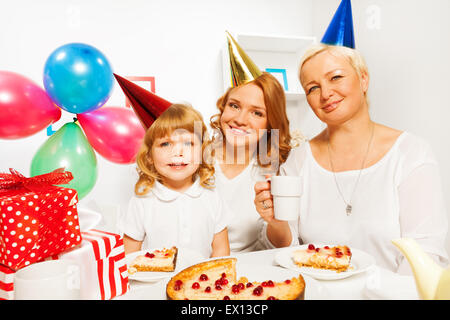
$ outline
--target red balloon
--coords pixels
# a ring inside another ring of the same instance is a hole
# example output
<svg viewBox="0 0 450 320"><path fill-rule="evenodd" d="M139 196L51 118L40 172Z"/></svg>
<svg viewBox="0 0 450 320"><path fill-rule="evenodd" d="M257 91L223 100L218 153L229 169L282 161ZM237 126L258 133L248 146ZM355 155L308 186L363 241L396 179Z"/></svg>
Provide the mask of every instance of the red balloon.
<svg viewBox="0 0 450 320"><path fill-rule="evenodd" d="M26 137L34 134L60 119L61 115L61 111L52 101L45 91L31 80L19 74L12 72L0 70L0 138L7 139L16 139Z"/></svg>
<svg viewBox="0 0 450 320"><path fill-rule="evenodd" d="M103 107L94 111L78 114L77 117L91 145L100 155L109 160L116 163L127 164L134 162L145 134L145 130L139 120L131 109L127 109L123 107Z"/></svg>

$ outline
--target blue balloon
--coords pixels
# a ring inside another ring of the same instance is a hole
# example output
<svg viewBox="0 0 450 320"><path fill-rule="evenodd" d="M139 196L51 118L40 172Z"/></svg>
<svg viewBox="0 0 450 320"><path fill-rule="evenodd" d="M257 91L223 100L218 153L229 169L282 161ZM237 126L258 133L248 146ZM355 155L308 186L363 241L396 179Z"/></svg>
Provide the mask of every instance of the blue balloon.
<svg viewBox="0 0 450 320"><path fill-rule="evenodd" d="M44 69L44 86L48 94L55 103L61 108L71 113L79 114L92 111L101 107L111 97L114 81L113 71L110 64L105 56L97 49L89 45L81 43L70 43L57 48L47 59Z"/></svg>

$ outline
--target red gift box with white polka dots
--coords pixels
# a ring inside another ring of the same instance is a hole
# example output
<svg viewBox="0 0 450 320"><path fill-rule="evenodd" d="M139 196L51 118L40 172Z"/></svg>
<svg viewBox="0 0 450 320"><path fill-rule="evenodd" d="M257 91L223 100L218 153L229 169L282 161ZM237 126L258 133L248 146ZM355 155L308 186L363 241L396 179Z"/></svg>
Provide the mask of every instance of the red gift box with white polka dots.
<svg viewBox="0 0 450 320"><path fill-rule="evenodd" d="M76 190L67 188L53 186L43 192L33 192L26 189L12 190L0 194L0 263L12 269L17 270L28 265L64 251L80 244L82 239L80 229L77 210L78 196Z"/></svg>

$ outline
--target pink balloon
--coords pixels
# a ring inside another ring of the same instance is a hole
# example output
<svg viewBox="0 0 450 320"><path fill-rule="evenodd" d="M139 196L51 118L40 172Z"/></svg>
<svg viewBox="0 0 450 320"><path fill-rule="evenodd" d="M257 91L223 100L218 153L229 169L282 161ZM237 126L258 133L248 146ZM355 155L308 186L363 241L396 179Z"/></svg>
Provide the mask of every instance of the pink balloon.
<svg viewBox="0 0 450 320"><path fill-rule="evenodd" d="M109 160L116 163L127 164L134 162L142 141L145 134L145 130L139 120L131 109L127 109L123 107L103 107L94 111L78 114L77 117L91 145L100 155Z"/></svg>
<svg viewBox="0 0 450 320"><path fill-rule="evenodd" d="M0 138L7 139L16 139L26 137L34 134L50 125L50 124L59 120L61 116L61 110L57 108L44 90L29 79L19 74L12 72L0 70Z"/></svg>

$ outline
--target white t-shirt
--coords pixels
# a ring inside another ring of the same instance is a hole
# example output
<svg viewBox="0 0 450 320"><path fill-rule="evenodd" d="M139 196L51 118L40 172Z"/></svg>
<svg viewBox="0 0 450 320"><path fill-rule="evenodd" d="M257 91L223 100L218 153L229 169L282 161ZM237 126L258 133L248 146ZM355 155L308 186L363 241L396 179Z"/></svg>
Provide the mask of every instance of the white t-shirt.
<svg viewBox="0 0 450 320"><path fill-rule="evenodd" d="M351 216L346 215L346 205L338 192L332 172L325 169L318 164L313 156L308 142L291 151L288 159L280 168L281 175L303 176L303 193L301 200L299 220L289 225L294 235L291 245L314 243L326 243L347 245L367 252L376 258L377 264L394 272L407 273L411 272L408 262L397 248L391 243L392 239L407 237L415 239L436 261L443 265L448 264L448 256L444 246L448 228L447 214L445 208L437 162L428 144L422 139L410 133L403 132L388 152L375 164L362 170L351 204L353 208ZM338 183L344 197L348 202L360 170L352 170L336 173ZM266 245L271 245L264 230L265 241Z"/></svg>
<svg viewBox="0 0 450 320"><path fill-rule="evenodd" d="M182 193L172 190L157 182L148 194L144 196L133 196L129 203L127 211L121 219L120 229L123 233L137 241L144 241L142 248L155 248L176 246L180 248L186 248L194 250L200 253L205 257L210 257L212 250L211 245L215 234L223 230L227 225L227 218L228 214L217 191L204 188L199 184L198 178L189 189Z"/></svg>
<svg viewBox="0 0 450 320"><path fill-rule="evenodd" d="M265 181L265 174L270 172L258 166L256 158L253 158L245 169L238 175L231 179L227 178L222 171L219 164L215 162L215 180L216 188L230 210L230 217L228 227L228 233L231 252L245 252L265 249L261 245L261 232L263 225L263 220L256 210L254 203L255 194L254 190L254 186L257 181Z"/></svg>

